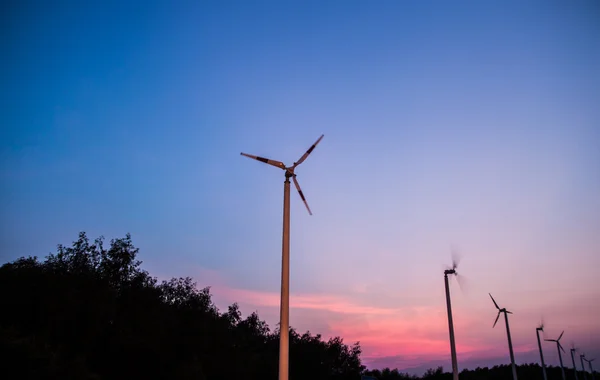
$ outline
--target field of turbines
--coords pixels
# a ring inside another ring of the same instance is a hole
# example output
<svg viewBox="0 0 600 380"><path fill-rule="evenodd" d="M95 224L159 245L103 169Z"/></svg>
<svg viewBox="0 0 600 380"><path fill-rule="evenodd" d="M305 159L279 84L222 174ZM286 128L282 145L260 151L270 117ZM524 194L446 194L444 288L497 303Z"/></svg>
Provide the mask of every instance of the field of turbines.
<svg viewBox="0 0 600 380"><path fill-rule="evenodd" d="M453 259L453 265L444 272L449 329L453 375L453 380L459 380L459 374L456 354L454 330L453 324L449 283L448 279L448 275L460 276L457 272L458 260L455 255ZM511 363L512 379L517 380L518 378L513 349L508 314L514 314L504 307L501 308L491 294L489 294L494 306L498 311L496 318L492 326L494 329L502 313L504 316L509 354ZM572 362L572 378L578 380L578 369L576 363L576 353L579 352L579 356L581 363L581 370L585 378L586 375L586 368L583 362L587 362L591 378L593 379L594 373L592 363L596 358L586 358L585 353L581 352L573 345L570 349L570 354ZM566 353L560 341L564 334L563 330L560 335L555 339L544 339L544 341L555 343L558 355L561 370L562 380L567 380L565 368L563 362L562 353ZM544 332L544 323L542 322L536 329L536 333L542 371L544 380L548 380L540 336L540 332Z"/></svg>
<svg viewBox="0 0 600 380"><path fill-rule="evenodd" d="M242 155L285 171L284 193L282 252L282 272L280 318L281 325L279 363L279 380L288 380L289 366L289 276L290 236L290 178L292 179L299 195L310 215L312 214L295 174L296 168L307 159L325 135L321 135L299 159L290 166L286 166L283 162L241 152ZM458 260L454 254L452 267L445 270L444 275L449 331L453 380L458 380L459 376L450 292L448 276L453 275L460 281L457 270ZM508 314L514 314L504 307L501 308L491 294L489 294L492 302L498 313L492 327L495 327L501 315L504 315L510 360L513 380L518 379L509 324ZM562 353L566 353L560 342L564 331L555 339L544 339L545 341L556 343L562 376L562 380L567 379L562 357ZM544 380L548 380L542 347L539 333L544 327L543 323L536 328L536 332L541 363ZM587 362L591 377L595 376L592 365L595 358L586 358L584 353L580 353L581 368L585 377L586 370L583 362ZM577 369L575 358L575 353L580 351L574 346L570 349L574 379L578 380Z"/></svg>

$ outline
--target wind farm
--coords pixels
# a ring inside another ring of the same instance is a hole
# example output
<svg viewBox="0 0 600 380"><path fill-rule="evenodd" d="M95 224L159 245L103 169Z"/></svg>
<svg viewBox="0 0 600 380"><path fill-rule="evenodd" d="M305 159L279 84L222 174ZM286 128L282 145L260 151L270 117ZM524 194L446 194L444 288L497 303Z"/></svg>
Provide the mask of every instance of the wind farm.
<svg viewBox="0 0 600 380"><path fill-rule="evenodd" d="M282 263L282 275L280 311L280 323L281 329L279 350L279 380L287 380L289 368L289 336L287 331L290 327L289 322L289 266L290 204L289 199L290 179L291 177L301 198L310 216L312 214L305 197L296 178L295 170L312 152L325 135L321 135L317 140L299 159L290 166L286 166L283 162L241 152L241 155L278 168L285 171L284 194L284 211ZM454 248L452 254L452 265L444 269L444 284L448 325L452 374L453 380L458 380L460 376L456 346L449 277L455 277L462 290L462 280L457 270L460 260ZM491 300L498 313L491 328L495 328L500 316L504 316L507 340L513 380L518 380L518 373L516 364L508 316L513 313L504 307L500 307L492 295L488 293ZM544 334L544 324L543 319L541 324L536 327L536 335L543 379L548 380L544 355L541 342L540 333ZM559 360L562 380L567 380L561 352L565 352L560 342L564 334L563 330L557 339L544 339L544 341L555 343ZM572 360L574 379L578 380L577 369L575 363L575 354L577 350L573 344L570 352ZM581 355L582 368L585 358Z"/></svg>
<svg viewBox="0 0 600 380"><path fill-rule="evenodd" d="M149 1L58 1L9 1L3 3L0 72L0 345L3 356L2 379L391 380L599 380L600 334L600 174L600 18L598 1L360 1Z"/></svg>

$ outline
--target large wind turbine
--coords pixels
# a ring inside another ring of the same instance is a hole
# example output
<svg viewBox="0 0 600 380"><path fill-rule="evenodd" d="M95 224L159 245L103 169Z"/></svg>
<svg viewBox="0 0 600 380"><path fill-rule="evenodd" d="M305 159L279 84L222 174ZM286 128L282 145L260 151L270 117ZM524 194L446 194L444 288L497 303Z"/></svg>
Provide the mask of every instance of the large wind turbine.
<svg viewBox="0 0 600 380"><path fill-rule="evenodd" d="M494 299L491 294L489 294L495 306L498 310L498 314L493 326L494 328L499 318L501 313L504 313L507 333L508 343L513 375L513 380L517 380L517 375L515 363L510 332L508 319L507 314L513 314L505 308L500 308Z"/></svg>
<svg viewBox="0 0 600 380"><path fill-rule="evenodd" d="M574 379L577 380L578 380L577 370L575 362L575 359L574 352L578 351L573 342L571 349L570 350L571 357L574 370Z"/></svg>
<svg viewBox="0 0 600 380"><path fill-rule="evenodd" d="M547 341L556 342L559 358L562 374L562 380L566 380L566 378L562 359L561 350L565 352L561 344L560 345L560 340L564 334L564 330L557 339L544 339Z"/></svg>
<svg viewBox="0 0 600 380"><path fill-rule="evenodd" d="M292 178L296 188L310 215L312 214L296 178L295 169L299 165L307 158L324 136L322 134L313 145L291 166L287 167L282 162L269 159L244 153L242 155L276 167L285 171L284 194L283 221L282 256L281 292L280 315L280 340L279 363L279 380L288 380L289 372L289 255L290 233L290 183L289 179Z"/></svg>
<svg viewBox="0 0 600 380"><path fill-rule="evenodd" d="M546 370L545 366L543 353L540 339L539 332L541 331L543 332L544 325L543 322L536 329L536 333L538 344L540 354L544 380L547 380Z"/></svg>
<svg viewBox="0 0 600 380"><path fill-rule="evenodd" d="M453 372L453 380L459 380L458 374L457 357L456 352L454 332L452 315L450 293L449 286L448 275L453 275L458 276L456 269L458 265L458 258L453 253L453 263L452 268L449 268L444 271L444 276L446 296L449 329L451 352L451 356Z"/></svg>

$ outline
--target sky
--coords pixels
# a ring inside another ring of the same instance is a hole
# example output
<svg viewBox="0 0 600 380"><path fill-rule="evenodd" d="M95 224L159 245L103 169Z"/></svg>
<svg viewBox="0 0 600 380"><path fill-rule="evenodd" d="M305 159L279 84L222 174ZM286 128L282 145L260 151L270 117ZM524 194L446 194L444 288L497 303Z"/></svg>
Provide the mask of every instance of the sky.
<svg viewBox="0 0 600 380"><path fill-rule="evenodd" d="M443 275L454 247L462 257L458 271L466 279L463 291L450 279L459 369L510 362L504 325L492 326L497 313L487 293L512 312L510 325L517 364L539 360L534 328L544 318L546 338L555 338L565 329L564 348L574 343L590 357L600 356L600 283L596 272L600 264L600 7L593 1L291 1L65 1L3 1L0 13L0 261L31 255L44 256L75 240L79 231L112 239L131 234L145 269L160 279L191 275L200 287L209 286L220 309L238 301L244 316L256 310L274 328L278 320L281 260L283 171L239 155L241 151L293 164L322 133L325 138L295 173L314 215L309 216L293 187L291 197L291 325L298 330L343 337L346 343L361 341L363 363L370 368L390 367L418 373L440 364L451 370ZM556 346L544 342L546 361L557 365Z"/></svg>

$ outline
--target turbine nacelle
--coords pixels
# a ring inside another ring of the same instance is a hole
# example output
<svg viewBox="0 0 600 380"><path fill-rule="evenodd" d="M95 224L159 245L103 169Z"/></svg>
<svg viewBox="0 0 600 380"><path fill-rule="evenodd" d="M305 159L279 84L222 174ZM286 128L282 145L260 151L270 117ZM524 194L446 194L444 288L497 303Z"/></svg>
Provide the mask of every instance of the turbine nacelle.
<svg viewBox="0 0 600 380"><path fill-rule="evenodd" d="M558 348L564 352L566 353L566 352L560 343L560 339L561 339L564 333L564 330L563 330L560 335L557 339L545 339L545 341L556 342Z"/></svg>
<svg viewBox="0 0 600 380"><path fill-rule="evenodd" d="M512 312L507 310L506 308L500 308L495 300L491 294L489 294L495 306L498 310L498 312L497 316L493 325L493 329L497 323L501 313L510 314L512 314Z"/></svg>
<svg viewBox="0 0 600 380"><path fill-rule="evenodd" d="M456 279L461 290L461 291L465 292L466 289L465 289L468 284L465 280L464 276L458 274L457 269L456 271L460 259L458 255L453 248L452 253L452 267L446 267L446 270L444 270L444 276L446 277L449 275L454 275Z"/></svg>

